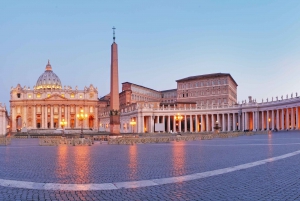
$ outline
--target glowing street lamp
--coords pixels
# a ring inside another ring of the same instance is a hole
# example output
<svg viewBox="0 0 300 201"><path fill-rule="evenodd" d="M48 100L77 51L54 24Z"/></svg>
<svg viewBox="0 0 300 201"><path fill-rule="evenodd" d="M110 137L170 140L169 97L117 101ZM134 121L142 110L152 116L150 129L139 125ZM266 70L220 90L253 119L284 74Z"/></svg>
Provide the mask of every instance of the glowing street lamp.
<svg viewBox="0 0 300 201"><path fill-rule="evenodd" d="M84 113L83 109L81 109L80 112L80 114L77 114L77 118L80 122L81 120L81 131L80 138L81 138L85 137L83 135L83 120L84 122L85 118L86 120L88 115Z"/></svg>
<svg viewBox="0 0 300 201"><path fill-rule="evenodd" d="M60 124L63 130L63 136L62 134L63 138L65 136L64 133L64 128L67 124L67 123L63 118L61 122L60 123Z"/></svg>
<svg viewBox="0 0 300 201"><path fill-rule="evenodd" d="M132 118L131 122L130 120L130 124L132 127L133 134L134 133L133 126L137 125L136 124L135 120Z"/></svg>
<svg viewBox="0 0 300 201"><path fill-rule="evenodd" d="M178 113L177 115L174 116L175 119L175 121L178 121L178 124L176 123L176 125L178 125L179 128L179 122L181 122L182 119L183 119L183 116ZM180 129L178 128L178 129Z"/></svg>

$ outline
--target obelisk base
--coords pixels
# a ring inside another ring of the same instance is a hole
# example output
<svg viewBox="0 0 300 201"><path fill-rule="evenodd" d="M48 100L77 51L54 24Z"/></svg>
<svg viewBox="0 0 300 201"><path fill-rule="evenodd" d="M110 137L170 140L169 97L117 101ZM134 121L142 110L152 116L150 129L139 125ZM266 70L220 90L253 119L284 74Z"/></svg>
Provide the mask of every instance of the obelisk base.
<svg viewBox="0 0 300 201"><path fill-rule="evenodd" d="M113 115L111 116L110 117L110 135L114 136L119 135L120 135L120 115Z"/></svg>

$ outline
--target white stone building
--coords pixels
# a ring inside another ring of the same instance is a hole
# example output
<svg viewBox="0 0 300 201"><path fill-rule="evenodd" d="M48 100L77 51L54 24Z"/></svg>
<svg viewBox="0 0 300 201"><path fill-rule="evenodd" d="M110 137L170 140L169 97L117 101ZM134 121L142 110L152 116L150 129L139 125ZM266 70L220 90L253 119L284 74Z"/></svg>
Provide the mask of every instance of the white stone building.
<svg viewBox="0 0 300 201"><path fill-rule="evenodd" d="M0 136L3 136L7 134L9 130L9 119L8 114L6 108L6 106L4 104L0 103Z"/></svg>
<svg viewBox="0 0 300 201"><path fill-rule="evenodd" d="M52 71L52 68L48 60L45 71L38 79L36 85L31 89L25 86L23 87L19 84L11 89L10 96L11 128L12 132L21 131L22 128L29 129L54 129L61 128L60 122L63 120L67 122L66 129L81 129L81 123L76 116L82 111L89 116L83 122L83 128L94 130L98 129L98 112L99 106L98 93L98 89L91 85L80 91L77 87L73 88L69 86L62 86L61 82L58 76Z"/></svg>

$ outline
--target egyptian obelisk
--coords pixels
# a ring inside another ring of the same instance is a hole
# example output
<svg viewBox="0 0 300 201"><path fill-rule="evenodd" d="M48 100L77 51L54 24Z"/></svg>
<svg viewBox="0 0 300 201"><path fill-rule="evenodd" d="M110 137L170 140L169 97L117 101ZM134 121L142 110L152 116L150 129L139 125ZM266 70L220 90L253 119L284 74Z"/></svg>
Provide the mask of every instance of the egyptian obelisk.
<svg viewBox="0 0 300 201"><path fill-rule="evenodd" d="M117 45L115 42L115 29L113 26L113 42L111 46L111 71L110 100L110 134L113 135L119 135L120 133L120 120L119 101L119 85L118 66L118 54Z"/></svg>

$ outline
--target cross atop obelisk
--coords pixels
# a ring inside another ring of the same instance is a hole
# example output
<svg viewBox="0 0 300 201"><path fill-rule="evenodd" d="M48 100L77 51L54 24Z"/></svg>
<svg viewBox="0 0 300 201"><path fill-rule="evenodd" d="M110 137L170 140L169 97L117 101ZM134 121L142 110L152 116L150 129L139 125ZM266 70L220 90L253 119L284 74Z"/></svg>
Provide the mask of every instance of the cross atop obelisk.
<svg viewBox="0 0 300 201"><path fill-rule="evenodd" d="M111 72L110 101L110 131L111 135L116 135L120 134L120 120L119 101L119 88L118 69L118 52L117 48L118 48L117 44L115 42L115 27L113 27L113 42L111 46Z"/></svg>
<svg viewBox="0 0 300 201"><path fill-rule="evenodd" d="M115 29L117 28L113 27L112 30L113 28L113 42L115 42Z"/></svg>

